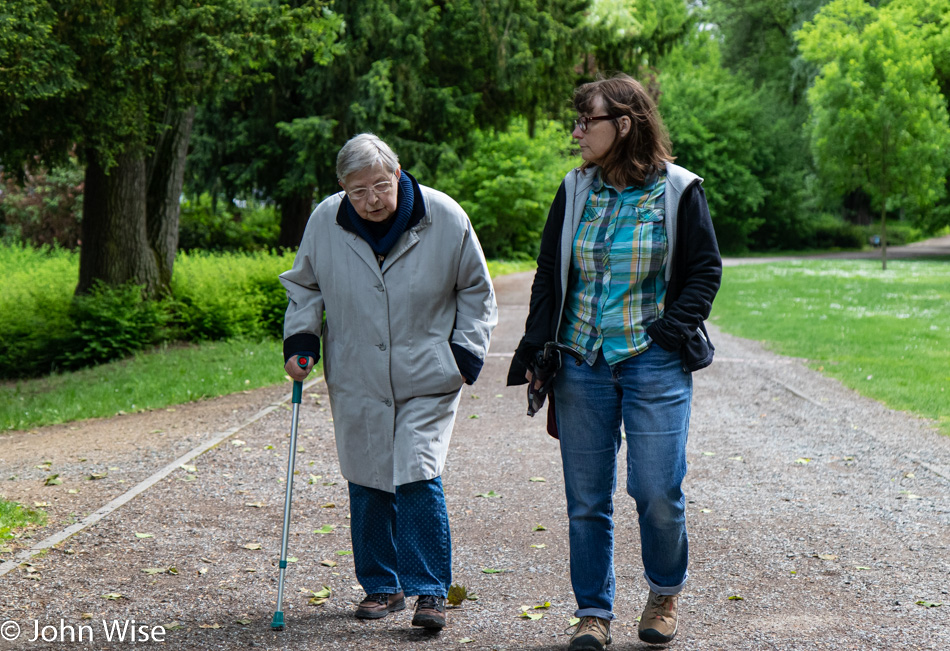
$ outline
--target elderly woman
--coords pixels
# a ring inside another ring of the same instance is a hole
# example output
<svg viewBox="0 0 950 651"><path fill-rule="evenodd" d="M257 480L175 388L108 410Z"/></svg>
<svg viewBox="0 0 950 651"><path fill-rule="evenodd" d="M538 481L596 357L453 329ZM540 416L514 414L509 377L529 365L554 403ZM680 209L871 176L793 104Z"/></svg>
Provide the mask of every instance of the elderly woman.
<svg viewBox="0 0 950 651"><path fill-rule="evenodd" d="M692 392L691 372L711 363L712 353L703 325L720 284L721 260L700 177L672 163L671 145L655 105L640 83L625 75L581 85L575 92L574 105L579 114L573 133L585 163L566 176L554 199L543 234L525 332L510 369L508 383L538 382L546 365L537 363L537 353L550 340L569 347L583 362L566 361L553 379L553 399L549 407L560 443L569 521L570 573L580 621L572 637L569 651L602 651L609 642L615 592L613 498L623 425L627 447L627 493L634 498L639 517L640 547L649 596L638 626L639 637L650 644L668 643L676 633L678 595L686 583L688 550L682 482L686 471L686 447ZM624 534L619 544L631 545Z"/></svg>
<svg viewBox="0 0 950 651"><path fill-rule="evenodd" d="M405 608L405 595L418 596L411 625L434 629L445 627L445 598L451 582L451 538L441 478L463 383L472 384L479 376L497 318L495 297L486 262L472 225L462 208L447 195L422 185L400 167L397 157L386 143L368 132L348 140L337 156L337 176L343 191L322 200L310 217L292 269L279 276L290 298L284 325L285 370L294 380L303 380L318 360L321 337L323 341L323 369L329 396L341 471L349 484L352 541L356 575L367 594L354 613L360 619L376 619ZM307 357L306 369L298 369L297 356Z"/></svg>

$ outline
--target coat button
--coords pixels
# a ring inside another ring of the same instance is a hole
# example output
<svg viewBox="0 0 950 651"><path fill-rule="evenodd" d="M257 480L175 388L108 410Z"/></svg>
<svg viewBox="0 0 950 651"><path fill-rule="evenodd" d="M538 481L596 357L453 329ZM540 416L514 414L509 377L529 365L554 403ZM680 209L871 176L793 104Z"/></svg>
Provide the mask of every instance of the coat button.
<svg viewBox="0 0 950 651"><path fill-rule="evenodd" d="M379 343L381 344L377 344L377 346L381 351L385 351L387 347L388 346L384 343Z"/></svg>
<svg viewBox="0 0 950 651"><path fill-rule="evenodd" d="M392 405L392 401L388 398L383 400L384 404L388 407Z"/></svg>
<svg viewBox="0 0 950 651"><path fill-rule="evenodd" d="M378 290L376 291L382 292L384 291L384 287L382 284L378 284L374 287Z"/></svg>

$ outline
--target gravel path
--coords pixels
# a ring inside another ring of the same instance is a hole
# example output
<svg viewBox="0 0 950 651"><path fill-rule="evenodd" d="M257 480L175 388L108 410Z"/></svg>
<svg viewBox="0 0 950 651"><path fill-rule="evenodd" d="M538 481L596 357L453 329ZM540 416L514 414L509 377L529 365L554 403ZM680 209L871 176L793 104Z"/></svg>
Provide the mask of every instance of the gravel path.
<svg viewBox="0 0 950 651"><path fill-rule="evenodd" d="M23 629L17 642L0 642L0 649L122 649L130 644L107 641L101 620L167 627L166 641L147 646L180 650L236 649L566 649L574 603L568 579L566 518L557 444L543 432L543 420L526 418L523 389L503 386L509 355L522 331L531 273L499 278L500 319L489 360L476 387L466 387L444 479L452 524L455 580L479 598L449 612L449 626L435 637L409 627L410 610L368 624L350 615L361 592L354 579L349 549L347 492L336 461L326 390L319 382L304 392L290 554L299 559L289 567L285 604L288 630L272 633L290 414L285 404L257 420L94 525L0 578L0 623L12 619ZM774 355L755 343L710 330L718 352L714 365L696 374L686 490L692 554L679 634L670 649L950 649L950 438L938 435L929 422L887 409L806 368L801 361ZM162 411L0 436L1 491L11 500L50 503L50 524L13 544L14 552L63 529L213 435L246 421L262 408L288 398L279 387ZM645 596L633 502L621 491L616 498L618 596L612 650L644 649L634 630ZM35 624L54 627L57 642L31 642ZM69 628L89 625L93 641L69 642ZM538 621L519 617L522 608L551 603ZM332 592L326 603L310 606L308 598L326 585ZM43 478L59 472L64 484L44 487ZM95 481L84 478L97 470L109 476ZM62 619L68 642L58 641Z"/></svg>

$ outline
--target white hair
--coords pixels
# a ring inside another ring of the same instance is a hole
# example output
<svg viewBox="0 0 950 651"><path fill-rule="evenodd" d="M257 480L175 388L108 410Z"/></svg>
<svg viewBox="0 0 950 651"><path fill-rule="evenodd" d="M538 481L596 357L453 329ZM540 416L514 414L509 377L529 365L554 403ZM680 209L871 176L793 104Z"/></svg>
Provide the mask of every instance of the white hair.
<svg viewBox="0 0 950 651"><path fill-rule="evenodd" d="M371 167L378 164L391 173L395 174L399 167L398 157L384 141L372 133L362 133L350 139L340 150L337 157L336 172L339 181L344 182L349 175Z"/></svg>

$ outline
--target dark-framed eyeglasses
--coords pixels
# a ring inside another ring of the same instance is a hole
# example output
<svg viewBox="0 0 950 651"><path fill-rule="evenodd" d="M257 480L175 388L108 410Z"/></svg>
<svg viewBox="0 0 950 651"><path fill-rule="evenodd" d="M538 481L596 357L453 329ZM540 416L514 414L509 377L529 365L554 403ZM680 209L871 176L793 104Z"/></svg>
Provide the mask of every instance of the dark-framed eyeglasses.
<svg viewBox="0 0 950 651"><path fill-rule="evenodd" d="M575 128L579 128L583 132L587 132L589 127L589 123L593 121L617 119L615 118L619 116L605 115L599 116L581 116L574 120Z"/></svg>
<svg viewBox="0 0 950 651"><path fill-rule="evenodd" d="M383 195L391 191L394 184L394 180L388 180L374 184L371 188L361 187L346 190L347 197L348 195L351 201L361 202L369 198L370 192L377 196Z"/></svg>

